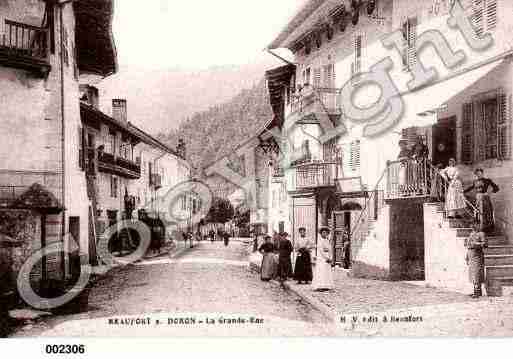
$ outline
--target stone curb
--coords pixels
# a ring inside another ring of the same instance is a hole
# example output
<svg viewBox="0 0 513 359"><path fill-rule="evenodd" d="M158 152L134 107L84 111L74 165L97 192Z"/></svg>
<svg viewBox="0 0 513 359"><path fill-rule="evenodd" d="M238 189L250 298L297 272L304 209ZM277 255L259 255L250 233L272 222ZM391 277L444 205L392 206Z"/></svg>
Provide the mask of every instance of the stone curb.
<svg viewBox="0 0 513 359"><path fill-rule="evenodd" d="M310 305L323 314L326 318L334 323L338 321L338 317L337 312L333 310L328 306L323 303L311 295L310 295L304 291L297 288L293 285L291 285L286 282L282 284L275 280L271 281L283 287L287 290L289 290L297 295Z"/></svg>

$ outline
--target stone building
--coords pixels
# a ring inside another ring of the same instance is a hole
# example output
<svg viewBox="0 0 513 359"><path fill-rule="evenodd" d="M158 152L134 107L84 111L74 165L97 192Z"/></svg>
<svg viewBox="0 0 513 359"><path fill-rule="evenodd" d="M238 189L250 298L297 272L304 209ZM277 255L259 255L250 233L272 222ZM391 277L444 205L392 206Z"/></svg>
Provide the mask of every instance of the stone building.
<svg viewBox="0 0 513 359"><path fill-rule="evenodd" d="M508 35L512 29L505 14L511 12L513 4L506 0L470 1L359 0L334 2L321 0L310 0L304 5L269 46L269 50L287 48L295 55L295 63L266 74L276 113L285 118L281 133L290 139L281 145L290 156L283 172L290 211L282 216L295 235L301 225L315 233L321 224L330 224L335 231L335 253L339 253L340 235L344 226L351 229L353 274L357 275L399 280L416 279L437 286L468 291L465 261L453 261L464 256L464 238L468 231L468 224L445 219L442 204L430 198L432 163L446 165L450 157L456 159L465 184L471 181L473 170L479 167L502 188L500 194L493 196L497 232L490 238L491 246L486 256L488 293L498 293L503 285L510 285L513 274L513 256L510 239L513 234L511 222L513 206L511 144L511 65L512 45ZM401 137L411 146L420 139L428 149L428 160L420 167L410 162L406 164L397 161ZM408 166L410 186L401 184L401 166ZM369 73L381 71L387 83L369 80ZM428 80L420 81L417 74L427 74L422 70L433 69ZM377 110L375 117L361 115L368 109ZM331 129L337 136L325 136ZM467 23L469 31L459 31ZM469 201L468 212L475 211ZM445 43L444 51L437 51Z"/></svg>
<svg viewBox="0 0 513 359"><path fill-rule="evenodd" d="M78 151L80 122L79 81L86 76L108 76L117 70L116 53L111 30L113 3L109 0L84 0L68 2L33 0L0 1L0 96L2 103L0 110L0 132L4 140L0 152L0 194L2 205L1 226L10 228L2 237L0 245L3 259L8 263L8 270L0 270L14 279L25 256L46 245L60 242L66 250L78 249L83 258L89 256L88 215L89 204L86 191L86 180L81 171ZM69 257L63 251L43 257L36 280L47 278L62 279L70 274ZM36 206L22 198L37 198L42 201ZM17 221L13 211L24 211ZM74 240L70 239L65 233L72 233Z"/></svg>

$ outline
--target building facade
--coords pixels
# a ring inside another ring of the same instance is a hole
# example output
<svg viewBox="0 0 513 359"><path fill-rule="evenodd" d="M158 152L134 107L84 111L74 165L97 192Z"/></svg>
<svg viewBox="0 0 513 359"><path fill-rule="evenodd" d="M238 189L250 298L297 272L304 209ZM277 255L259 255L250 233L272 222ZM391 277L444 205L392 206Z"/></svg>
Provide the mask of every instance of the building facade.
<svg viewBox="0 0 513 359"><path fill-rule="evenodd" d="M507 282L511 253L507 250L513 228L508 220L512 217L511 104L511 42L507 35L512 29L505 16L513 6L510 2L497 0L451 1L411 1L393 0L329 2L312 0L306 3L273 42L268 49L287 48L295 54L295 65L288 65L288 74L280 78L272 73L268 74L270 93L285 118L282 135L289 138L281 147L289 156L283 177L287 187L288 203L288 223L295 236L302 225L314 234L320 225L329 224L334 230L335 254L340 246L340 234L345 227L351 231L353 271L355 275L394 279L420 279L434 285L466 290L466 263L456 264L447 257L447 253L463 255L466 226L446 219L442 213L443 205L431 198L432 165L446 166L450 158L456 158L465 184L471 182L475 168L484 168L486 174L501 187L500 195L492 196L496 221L495 246L486 256L489 292ZM400 150L398 143L402 138L412 147L420 140L428 149L428 160L421 166L407 162L410 187L401 183L401 168L406 164L397 161ZM379 105L384 105L376 115L359 117L367 108L376 110ZM385 81L369 80L369 73L376 74L381 68ZM336 130L336 136L324 136L330 130ZM426 69L437 70L426 78Z"/></svg>
<svg viewBox="0 0 513 359"><path fill-rule="evenodd" d="M3 259L12 281L23 261L40 248L57 243L70 252L78 252L84 257L88 257L88 202L85 177L81 173L77 149L80 139L80 129L79 80L84 76L91 75L105 77L116 71L117 67L115 47L113 42L111 28L113 9L113 1L89 0L70 2L17 0L0 3L0 75L2 106L0 110L0 129L5 139L1 152L0 185L2 189L2 234L2 245ZM69 257L63 250L43 257L33 278L35 282L52 278L61 279L70 274ZM16 211L23 213L17 217Z"/></svg>

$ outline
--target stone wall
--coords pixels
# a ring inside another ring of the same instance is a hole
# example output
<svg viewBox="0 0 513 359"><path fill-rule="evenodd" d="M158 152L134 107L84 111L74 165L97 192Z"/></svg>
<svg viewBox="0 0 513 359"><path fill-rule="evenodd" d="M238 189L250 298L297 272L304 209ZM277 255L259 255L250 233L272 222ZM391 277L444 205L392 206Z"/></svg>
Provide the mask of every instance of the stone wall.
<svg viewBox="0 0 513 359"><path fill-rule="evenodd" d="M38 215L30 211L22 210L0 210L0 281L3 290L11 291L16 289L16 280L20 269L33 252L39 249L41 233L40 219ZM34 268L34 273L40 273L40 267ZM37 276L32 279L37 282Z"/></svg>
<svg viewBox="0 0 513 359"><path fill-rule="evenodd" d="M472 286L468 279L468 267L464 259L466 254L465 241L465 237L458 236L458 230L444 227L443 213L437 213L437 206L430 204L424 204L425 235L426 239L425 246L425 279L427 284L434 287L448 289L459 292L466 293L472 293Z"/></svg>
<svg viewBox="0 0 513 359"><path fill-rule="evenodd" d="M390 230L390 275L392 280L424 280L424 231L423 208L423 201L415 199L402 199L391 201Z"/></svg>

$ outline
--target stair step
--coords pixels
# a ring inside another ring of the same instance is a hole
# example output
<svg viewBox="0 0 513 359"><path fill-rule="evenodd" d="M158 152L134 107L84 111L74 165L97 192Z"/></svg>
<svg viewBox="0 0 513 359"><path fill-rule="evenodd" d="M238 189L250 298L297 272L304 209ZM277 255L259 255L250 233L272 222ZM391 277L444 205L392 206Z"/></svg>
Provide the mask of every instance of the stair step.
<svg viewBox="0 0 513 359"><path fill-rule="evenodd" d="M488 296L501 296L506 295L511 292L511 288L513 288L513 276L509 277L508 275L504 277L500 277L488 278L487 281L486 291Z"/></svg>
<svg viewBox="0 0 513 359"><path fill-rule="evenodd" d="M511 244L505 236L487 236L488 245L491 246L504 246L511 245Z"/></svg>
<svg viewBox="0 0 513 359"><path fill-rule="evenodd" d="M510 254L506 255L485 255L485 265L488 266L498 266L509 265L513 266L513 254Z"/></svg>
<svg viewBox="0 0 513 359"><path fill-rule="evenodd" d="M504 255L513 254L513 245L489 245L489 247L485 249L485 254L488 255Z"/></svg>
<svg viewBox="0 0 513 359"><path fill-rule="evenodd" d="M513 277L513 265L498 265L496 266L485 266L486 276L487 280L494 280L495 278L502 277Z"/></svg>

